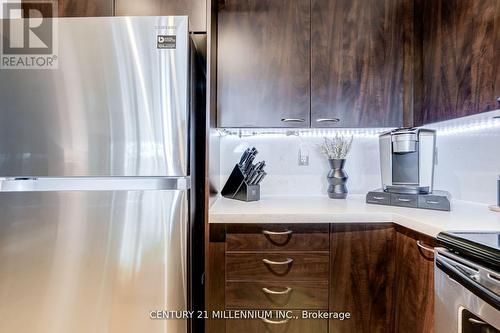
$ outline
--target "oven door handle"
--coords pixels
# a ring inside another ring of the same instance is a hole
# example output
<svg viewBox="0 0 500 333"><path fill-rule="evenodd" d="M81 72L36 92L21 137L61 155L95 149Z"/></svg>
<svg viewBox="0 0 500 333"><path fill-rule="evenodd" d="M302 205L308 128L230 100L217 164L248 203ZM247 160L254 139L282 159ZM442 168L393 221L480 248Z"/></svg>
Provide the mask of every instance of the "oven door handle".
<svg viewBox="0 0 500 333"><path fill-rule="evenodd" d="M500 296L496 294L482 285L476 281L470 276L465 273L461 270L451 265L446 261L451 259L446 258L446 260L437 257L435 261L436 267L443 271L445 273L451 278L480 298L492 306L497 310L500 311Z"/></svg>

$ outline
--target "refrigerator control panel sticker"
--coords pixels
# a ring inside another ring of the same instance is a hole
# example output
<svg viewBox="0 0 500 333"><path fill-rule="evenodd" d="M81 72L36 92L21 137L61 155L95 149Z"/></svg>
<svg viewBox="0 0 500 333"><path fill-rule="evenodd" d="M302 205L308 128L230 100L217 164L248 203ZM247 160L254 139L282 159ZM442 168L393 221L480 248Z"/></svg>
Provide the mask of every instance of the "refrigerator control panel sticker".
<svg viewBox="0 0 500 333"><path fill-rule="evenodd" d="M157 35L157 49L175 49L176 47L176 36L174 35Z"/></svg>

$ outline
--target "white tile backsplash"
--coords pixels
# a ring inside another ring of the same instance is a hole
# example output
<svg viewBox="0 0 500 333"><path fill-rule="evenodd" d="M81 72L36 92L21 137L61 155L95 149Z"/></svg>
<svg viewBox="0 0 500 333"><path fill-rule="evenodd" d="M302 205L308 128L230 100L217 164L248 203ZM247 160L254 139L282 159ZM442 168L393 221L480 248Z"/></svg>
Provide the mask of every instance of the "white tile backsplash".
<svg viewBox="0 0 500 333"><path fill-rule="evenodd" d="M425 127L438 129L437 145L438 149L437 164L435 168L435 189L448 190L454 198L491 204L496 202L496 181L500 173L500 120L493 122L480 119L492 119L499 111L495 111L490 114L465 118L459 121L442 122ZM329 169L327 160L319 152L318 146L323 138L319 136L287 136L283 134L274 136L258 135L241 138L235 135L221 136L220 149L221 188L246 147L255 146L259 152L255 161L266 160L268 177L261 183L261 195L302 196L326 195L327 184L326 175ZM363 194L381 186L377 136L355 136L352 149L347 159L346 170L349 176L348 184L349 194ZM309 152L309 166L299 166L299 148Z"/></svg>
<svg viewBox="0 0 500 333"><path fill-rule="evenodd" d="M446 189L456 198L466 200L492 204L497 202L497 185L496 181L500 173L500 128L494 129L485 129L472 133L468 133L438 136L438 163L435 170L435 187Z"/></svg>
<svg viewBox="0 0 500 333"><path fill-rule="evenodd" d="M327 159L320 154L317 146L322 142L322 137L306 138L294 136L270 137L263 137L257 136L242 138L235 136L226 136L221 139L221 169L222 175L221 180L223 185L245 148L249 146L254 146L259 150L256 160L265 160L267 165L265 169L268 175L261 185L261 195L289 195L293 196L306 195L320 195L325 194L327 189L326 176L329 169ZM356 138L346 164L346 170L349 176L349 187L350 193L361 194L378 186L380 182L380 169L378 161L378 140L375 136L368 138ZM309 166L299 166L299 149L309 152Z"/></svg>

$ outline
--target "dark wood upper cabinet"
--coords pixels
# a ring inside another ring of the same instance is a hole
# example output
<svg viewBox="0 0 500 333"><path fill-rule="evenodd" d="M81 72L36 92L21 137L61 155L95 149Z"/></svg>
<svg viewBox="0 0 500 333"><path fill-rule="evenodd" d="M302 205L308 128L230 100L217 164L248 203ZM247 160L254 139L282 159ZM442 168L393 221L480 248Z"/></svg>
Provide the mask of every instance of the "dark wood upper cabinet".
<svg viewBox="0 0 500 333"><path fill-rule="evenodd" d="M372 127L399 126L403 125L403 108L404 32L403 25L406 20L412 20L411 6L407 4L407 0L312 0L311 39L311 127Z"/></svg>
<svg viewBox="0 0 500 333"><path fill-rule="evenodd" d="M206 32L206 22L207 4L206 0L115 0L115 15L120 16L128 15L135 16L148 15L152 16L175 15L185 15L189 16L190 31L199 32Z"/></svg>
<svg viewBox="0 0 500 333"><path fill-rule="evenodd" d="M58 0L59 14L60 17L84 17L107 16L113 16L113 0Z"/></svg>
<svg viewBox="0 0 500 333"><path fill-rule="evenodd" d="M113 0L58 0L57 17L88 17L109 16L113 16ZM55 16L50 12L46 11L44 7L40 5L39 9L44 17L50 17ZM29 8L36 8L32 1L22 1L29 4Z"/></svg>
<svg viewBox="0 0 500 333"><path fill-rule="evenodd" d="M500 1L495 0L270 0L221 0L218 15L218 125L222 127L384 127L417 126L500 108Z"/></svg>
<svg viewBox="0 0 500 333"><path fill-rule="evenodd" d="M417 245L417 241L421 241L424 245L431 248L435 246L435 241L434 239L405 228L397 227L396 240L396 267L394 312L394 332L434 333L434 268L433 253L423 249Z"/></svg>
<svg viewBox="0 0 500 333"><path fill-rule="evenodd" d="M58 17L84 17L111 16L115 15L120 16L128 15L133 16L149 15L153 16L170 15L187 15L190 19L190 30L196 32L206 32L206 0L110 0L58 0ZM44 17L52 16L49 13L43 12Z"/></svg>
<svg viewBox="0 0 500 333"><path fill-rule="evenodd" d="M423 85L423 93L421 110L415 113L415 124L418 125L455 118L496 109L500 107L496 99L500 96L500 0L419 0L423 19L422 27L423 53L422 71Z"/></svg>
<svg viewBox="0 0 500 333"><path fill-rule="evenodd" d="M220 127L378 127L403 125L403 112L405 36L402 24L412 20L412 7L409 0L376 0L362 1L340 0L285 1L269 0L226 0L219 6L218 17L218 123Z"/></svg>
<svg viewBox="0 0 500 333"><path fill-rule="evenodd" d="M310 123L310 0L225 0L220 3L218 11L218 68L217 91L218 127L309 127Z"/></svg>

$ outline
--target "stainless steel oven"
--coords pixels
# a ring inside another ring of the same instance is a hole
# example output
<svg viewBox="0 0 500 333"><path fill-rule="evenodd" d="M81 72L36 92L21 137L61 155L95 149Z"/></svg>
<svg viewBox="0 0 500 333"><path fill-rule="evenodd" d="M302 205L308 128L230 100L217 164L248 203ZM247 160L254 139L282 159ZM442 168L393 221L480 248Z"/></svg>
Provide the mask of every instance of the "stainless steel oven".
<svg viewBox="0 0 500 333"><path fill-rule="evenodd" d="M496 270L492 269L454 251L438 247L435 258L435 333L500 333L500 273Z"/></svg>

